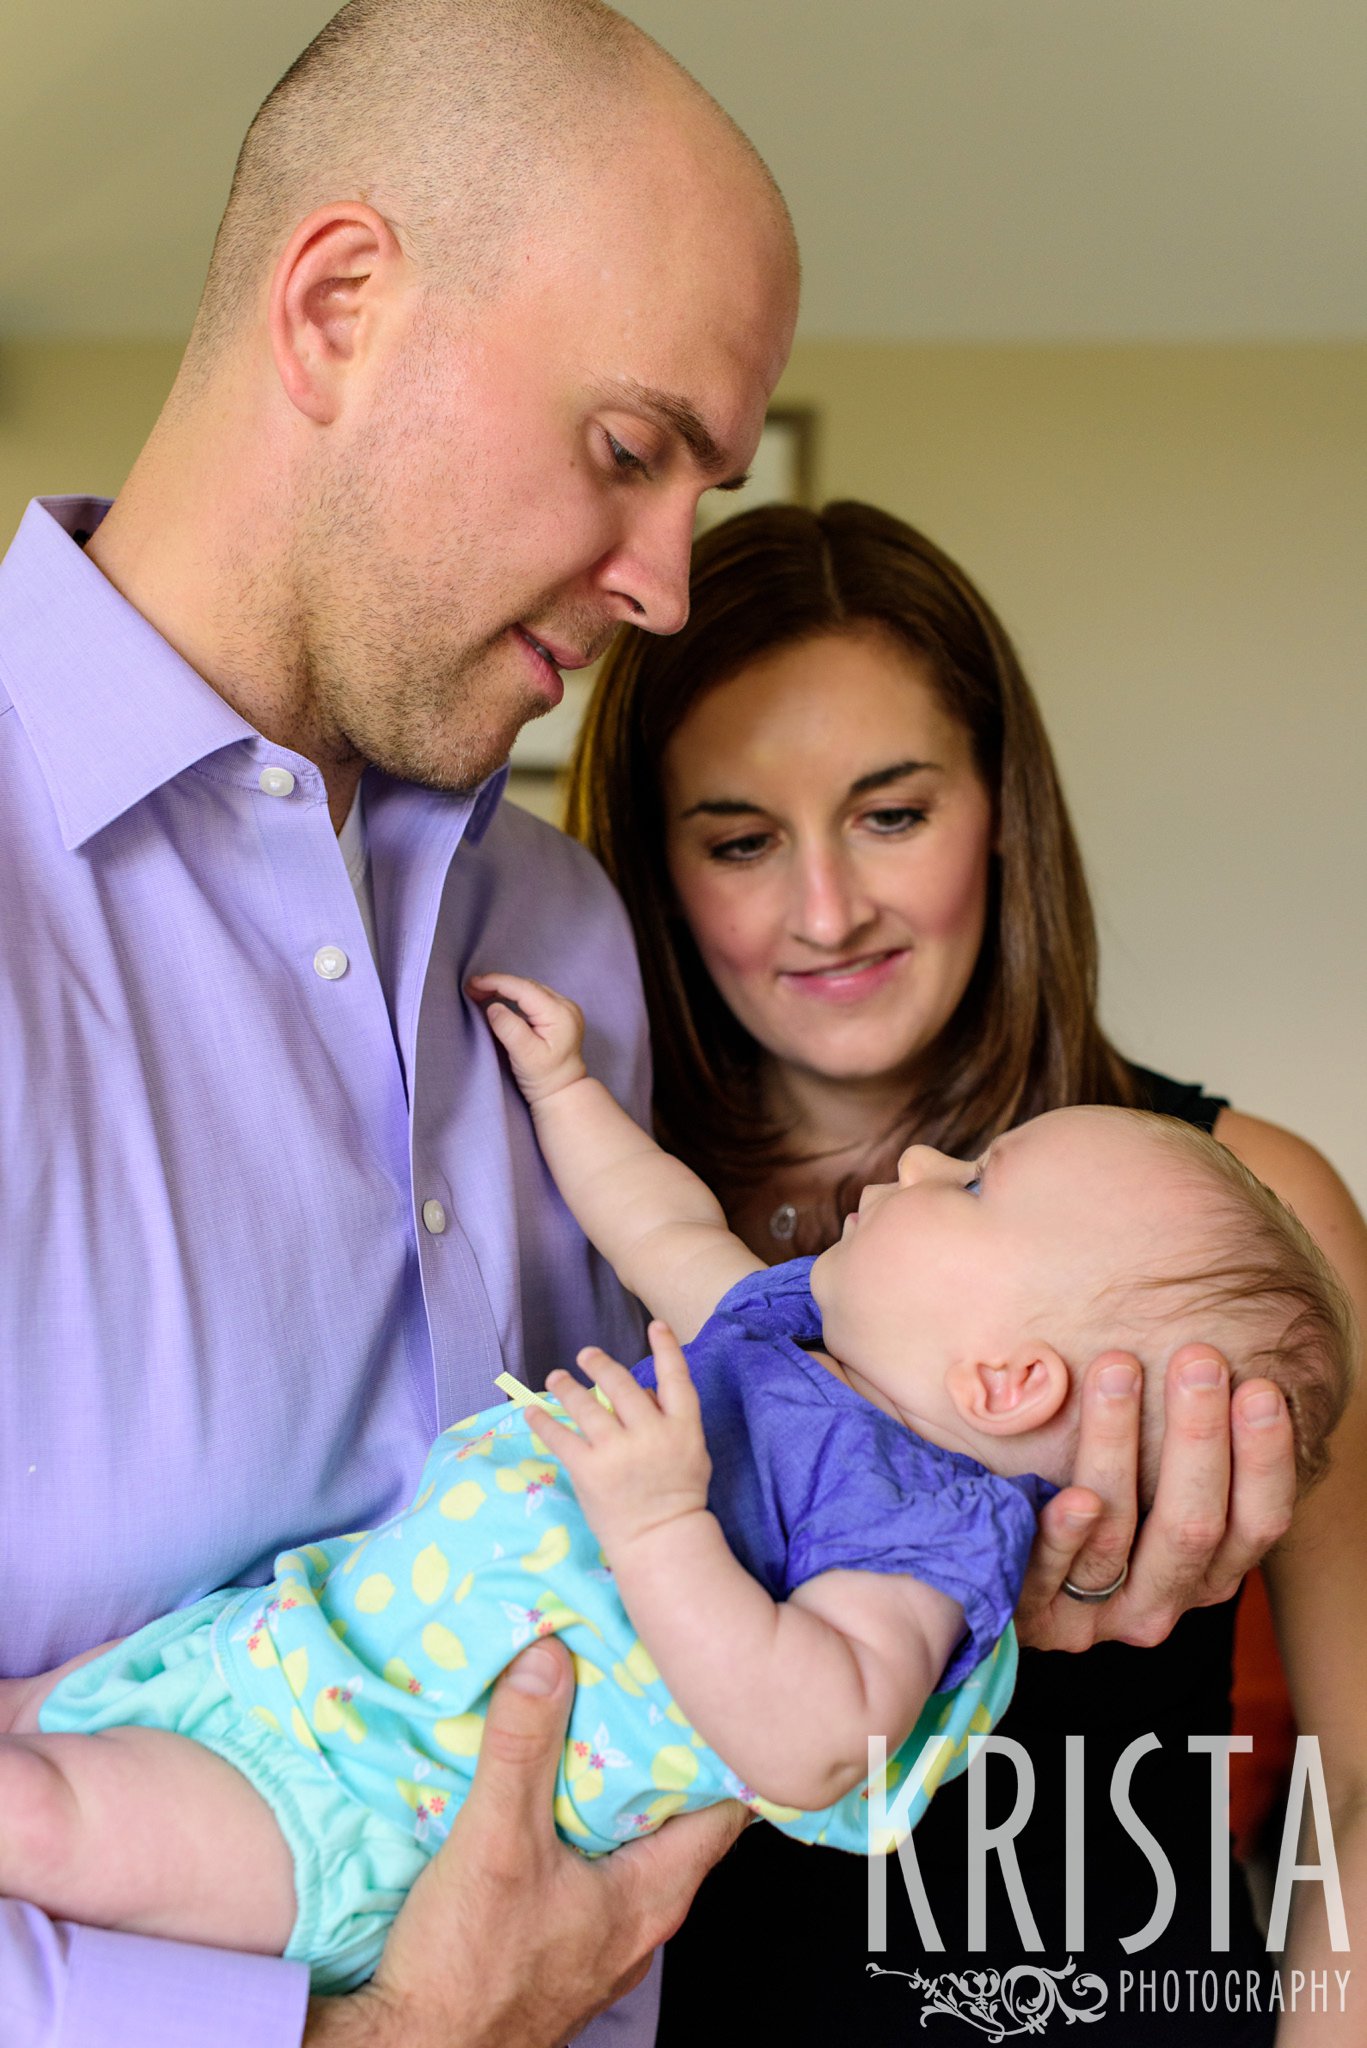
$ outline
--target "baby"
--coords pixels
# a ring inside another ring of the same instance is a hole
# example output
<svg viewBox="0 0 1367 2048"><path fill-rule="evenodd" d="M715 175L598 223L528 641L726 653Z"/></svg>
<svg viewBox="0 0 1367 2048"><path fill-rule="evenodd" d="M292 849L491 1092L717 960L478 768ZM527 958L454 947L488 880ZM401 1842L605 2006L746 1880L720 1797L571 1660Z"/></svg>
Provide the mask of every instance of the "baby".
<svg viewBox="0 0 1367 2048"><path fill-rule="evenodd" d="M1008 1132L972 1163L913 1146L821 1257L769 1270L732 1235L707 1188L641 1131L582 1066L578 1011L539 984L491 973L471 983L509 1057L558 1188L588 1236L653 1313L650 1360L630 1371L593 1349L578 1358L595 1390L556 1370L546 1388L468 1419L437 1439L412 1506L379 1529L285 1552L269 1587L223 1591L44 1677L0 1686L0 1890L62 1918L307 1959L316 1989L345 1990L371 1974L400 1899L441 1839L469 1783L492 1679L533 1634L561 1632L574 1657L578 1687L555 1807L561 1835L589 1853L604 1851L683 1808L736 1795L802 1838L867 1850L868 1738L885 1737L908 1824L1009 1698L1015 1647L1009 1624L1042 1500L1069 1476L1077 1427L1076 1365L1112 1345L1135 1351L1145 1368L1147 1461L1161 1438L1163 1365L1176 1344L1199 1334L1225 1351L1235 1376L1268 1372L1288 1395L1302 1483L1316 1477L1346 1389L1354 1332L1339 1289L1301 1227L1222 1148L1181 1126L1123 1110L1062 1109Z"/></svg>

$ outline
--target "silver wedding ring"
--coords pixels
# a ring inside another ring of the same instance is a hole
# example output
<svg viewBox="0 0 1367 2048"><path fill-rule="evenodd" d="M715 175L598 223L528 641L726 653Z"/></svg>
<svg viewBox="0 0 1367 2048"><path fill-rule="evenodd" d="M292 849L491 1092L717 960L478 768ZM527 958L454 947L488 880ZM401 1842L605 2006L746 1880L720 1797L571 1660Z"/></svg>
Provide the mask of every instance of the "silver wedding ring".
<svg viewBox="0 0 1367 2048"><path fill-rule="evenodd" d="M1129 1570L1129 1563L1128 1558L1123 1565L1119 1574L1112 1584L1100 1589L1089 1589L1078 1587L1065 1577L1062 1588L1063 1592L1076 1601L1086 1604L1097 1604L1108 1600L1125 1584Z"/></svg>

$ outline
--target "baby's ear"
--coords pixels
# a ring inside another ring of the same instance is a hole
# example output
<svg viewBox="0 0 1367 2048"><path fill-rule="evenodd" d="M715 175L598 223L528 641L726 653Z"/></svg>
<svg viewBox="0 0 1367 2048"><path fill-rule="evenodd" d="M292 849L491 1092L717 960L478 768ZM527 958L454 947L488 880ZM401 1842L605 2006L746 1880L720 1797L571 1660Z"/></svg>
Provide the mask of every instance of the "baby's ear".
<svg viewBox="0 0 1367 2048"><path fill-rule="evenodd" d="M1053 1421L1068 1401L1071 1390L1071 1374L1061 1355L1047 1343L1034 1340L1022 1343L1008 1358L992 1362L963 1359L951 1366L946 1378L946 1389L960 1417L974 1429L988 1435L1007 1436L1038 1429Z"/></svg>

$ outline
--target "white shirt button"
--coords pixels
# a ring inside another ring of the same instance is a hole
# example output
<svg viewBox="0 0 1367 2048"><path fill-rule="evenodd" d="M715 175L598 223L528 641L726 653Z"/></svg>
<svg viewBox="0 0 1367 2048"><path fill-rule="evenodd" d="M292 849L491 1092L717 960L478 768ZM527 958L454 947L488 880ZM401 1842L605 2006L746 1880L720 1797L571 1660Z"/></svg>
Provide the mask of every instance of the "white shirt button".
<svg viewBox="0 0 1367 2048"><path fill-rule="evenodd" d="M278 766L267 766L259 775L259 785L262 791L268 795L278 797L285 797L292 793L296 785L296 778L289 770Z"/></svg>
<svg viewBox="0 0 1367 2048"><path fill-rule="evenodd" d="M315 953L313 963L316 972L320 977L330 981L339 979L347 973L349 965L348 957L344 951L334 946L324 946Z"/></svg>
<svg viewBox="0 0 1367 2048"><path fill-rule="evenodd" d="M437 1199L428 1199L423 1205L421 1214L424 1226L430 1235L442 1235L447 1227L447 1216L443 1206Z"/></svg>

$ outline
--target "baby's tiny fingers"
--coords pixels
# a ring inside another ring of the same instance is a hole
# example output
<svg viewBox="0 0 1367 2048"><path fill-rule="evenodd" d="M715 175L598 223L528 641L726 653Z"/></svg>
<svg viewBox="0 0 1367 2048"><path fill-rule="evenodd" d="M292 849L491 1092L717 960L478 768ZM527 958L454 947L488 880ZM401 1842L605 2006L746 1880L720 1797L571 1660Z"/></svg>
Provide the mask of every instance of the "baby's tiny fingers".
<svg viewBox="0 0 1367 2048"><path fill-rule="evenodd" d="M680 1418L700 1414L700 1406L683 1347L668 1325L656 1319L649 1325L648 1336L656 1371L660 1407L668 1415Z"/></svg>
<svg viewBox="0 0 1367 2048"><path fill-rule="evenodd" d="M498 970L489 970L467 976L465 986L468 992L480 998L486 998L491 994L504 995L520 1005L524 998L550 993L541 984L529 978Z"/></svg>
<svg viewBox="0 0 1367 2048"><path fill-rule="evenodd" d="M582 1014L572 1000L533 978L492 970L467 977L465 989L477 999L486 1001L492 996L502 996L511 1003L534 1025L540 1028L555 1024L582 1024Z"/></svg>
<svg viewBox="0 0 1367 2048"><path fill-rule="evenodd" d="M578 1353L576 1362L606 1397L624 1425L639 1424L658 1414L658 1406L652 1394L640 1385L626 1368L598 1347L587 1347Z"/></svg>
<svg viewBox="0 0 1367 2048"><path fill-rule="evenodd" d="M536 1437L556 1460L572 1472L574 1462L580 1451L582 1440L578 1434L557 1418L540 1408L532 1421L532 1428Z"/></svg>
<svg viewBox="0 0 1367 2048"><path fill-rule="evenodd" d="M525 1018L505 1001L495 997L484 1004L484 1015L491 1030L510 1050L517 1044L536 1043L535 1034Z"/></svg>
<svg viewBox="0 0 1367 2048"><path fill-rule="evenodd" d="M546 1388L562 1405L584 1439L591 1443L601 1442L620 1426L612 1412L597 1399L593 1389L585 1387L563 1369L548 1374Z"/></svg>

